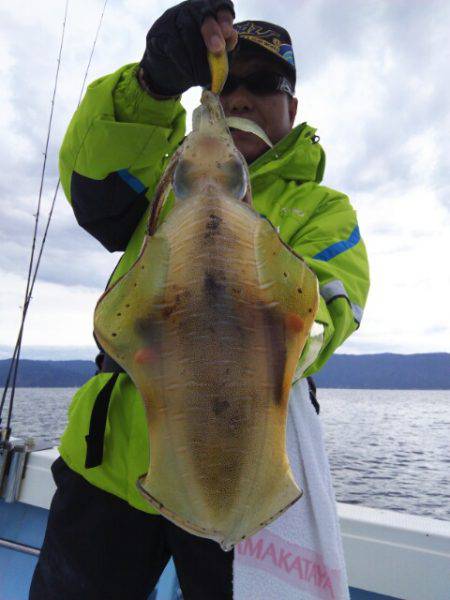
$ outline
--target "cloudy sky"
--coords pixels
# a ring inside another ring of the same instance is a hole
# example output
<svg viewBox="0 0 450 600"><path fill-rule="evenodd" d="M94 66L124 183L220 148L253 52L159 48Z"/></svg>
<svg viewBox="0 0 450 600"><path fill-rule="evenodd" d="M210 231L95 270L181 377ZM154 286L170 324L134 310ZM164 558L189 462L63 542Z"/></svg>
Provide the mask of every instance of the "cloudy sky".
<svg viewBox="0 0 450 600"><path fill-rule="evenodd" d="M254 18L276 22L287 28L292 35L298 70L299 122L305 120L316 127L328 156L324 184L350 194L370 256L372 288L361 328L340 350L349 353L449 351L450 327L449 311L450 165L450 116L449 57L450 3L444 0L286 0L275 2L243 0L235 3L238 20ZM19 1L0 4L0 165L0 278L0 357L6 357L17 336L27 270L51 98L64 11L64 0ZM58 201L28 319L24 342L29 355L50 358L91 357L94 351L91 337L93 308L119 255L111 255L79 228L61 192ZM69 10L43 200L44 216L57 183L57 149L77 103L103 0L71 0ZM173 1L109 0L88 81L115 70L123 64L140 60L148 27ZM184 106L191 111L199 99L198 88L185 95Z"/></svg>

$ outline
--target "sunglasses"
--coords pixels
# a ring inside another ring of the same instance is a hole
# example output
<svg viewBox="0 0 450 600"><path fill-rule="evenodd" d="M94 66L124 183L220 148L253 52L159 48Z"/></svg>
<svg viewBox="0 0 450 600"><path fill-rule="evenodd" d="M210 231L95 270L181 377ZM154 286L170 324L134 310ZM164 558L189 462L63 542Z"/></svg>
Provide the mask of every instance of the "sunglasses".
<svg viewBox="0 0 450 600"><path fill-rule="evenodd" d="M244 77L240 77L230 74L227 79L220 95L226 95L232 93L241 85L253 94L261 96L272 94L278 91L287 93L291 96L294 96L294 90L292 85L286 77L277 73L269 71L257 71Z"/></svg>

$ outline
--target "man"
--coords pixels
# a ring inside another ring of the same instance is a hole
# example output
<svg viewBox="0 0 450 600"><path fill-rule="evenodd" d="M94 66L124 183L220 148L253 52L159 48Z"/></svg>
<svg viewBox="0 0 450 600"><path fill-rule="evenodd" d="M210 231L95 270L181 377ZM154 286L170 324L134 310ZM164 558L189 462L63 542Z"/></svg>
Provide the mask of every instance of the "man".
<svg viewBox="0 0 450 600"><path fill-rule="evenodd" d="M140 65L128 65L91 84L68 129L60 154L61 181L79 223L110 251L125 251L110 280L109 286L130 269L139 254L147 223L149 202L169 158L183 139L185 115L178 98L188 87L210 83L205 48L217 53L225 48L232 54L231 73L220 98L226 115L249 117L263 128L276 147L268 151L265 143L251 134L233 130L234 142L249 163L255 209L272 222L283 241L305 259L320 279L321 299L317 319L321 333L305 350L297 375L306 376L318 370L339 345L358 327L368 290L368 270L365 250L359 236L355 213L344 195L320 185L326 159L313 129L304 123L292 130L298 104L294 96L296 74L290 38L284 28L268 23L249 21L232 26L234 13L231 1L189 0L167 10L148 32L146 50ZM173 556L185 600L220 600L246 596L233 581L235 554L223 552L215 542L188 534L159 515L139 494L134 483L147 470L149 452L143 403L129 377L108 357L101 359L101 371L76 393L69 411L69 424L61 440L60 455L52 470L58 487L52 504L45 541L31 587L30 599L145 599L151 593L168 559ZM305 499L302 507L317 501L304 476ZM161 216L162 220L171 207L170 197ZM317 523L308 515L314 536ZM311 427L319 426L317 416L307 401L316 422ZM329 478L327 463L323 465L324 477ZM264 600L277 597L265 591ZM287 591L278 596L288 600Z"/></svg>

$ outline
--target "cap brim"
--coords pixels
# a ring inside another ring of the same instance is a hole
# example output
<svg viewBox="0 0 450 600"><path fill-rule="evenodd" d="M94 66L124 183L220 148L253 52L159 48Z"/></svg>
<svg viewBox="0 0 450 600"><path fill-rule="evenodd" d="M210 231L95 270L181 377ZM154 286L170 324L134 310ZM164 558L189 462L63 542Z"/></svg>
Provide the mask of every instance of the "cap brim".
<svg viewBox="0 0 450 600"><path fill-rule="evenodd" d="M236 48L237 54L241 50L245 52L252 52L273 60L275 64L281 67L282 71L288 78L295 88L296 78L296 68L278 54L270 49L257 42L241 36L240 34L239 37L238 44Z"/></svg>

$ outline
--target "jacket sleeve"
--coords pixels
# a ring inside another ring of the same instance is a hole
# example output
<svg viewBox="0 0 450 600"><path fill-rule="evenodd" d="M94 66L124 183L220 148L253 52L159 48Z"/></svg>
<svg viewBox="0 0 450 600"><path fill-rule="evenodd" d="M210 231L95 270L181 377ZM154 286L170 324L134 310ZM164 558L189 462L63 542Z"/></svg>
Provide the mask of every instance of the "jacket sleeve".
<svg viewBox="0 0 450 600"><path fill-rule="evenodd" d="M93 82L88 88L83 100L72 118L61 147L59 161L61 183L79 224L101 242L109 251L124 250L133 232L147 208L157 183L168 160L184 137L185 129L185 112L178 99L171 99L162 101L151 98L140 86L136 78L137 64L131 64Z"/></svg>
<svg viewBox="0 0 450 600"><path fill-rule="evenodd" d="M302 376L308 376L319 370L334 352L360 325L369 289L369 268L366 250L360 234L356 214L350 204L348 197L326 187L306 183L307 187L311 186L310 193L321 197L307 221L295 234L288 244L301 256L315 273L319 281L320 301L316 322L320 325L316 329L317 338L314 350L312 338L308 341L309 351L303 353L299 366Z"/></svg>

